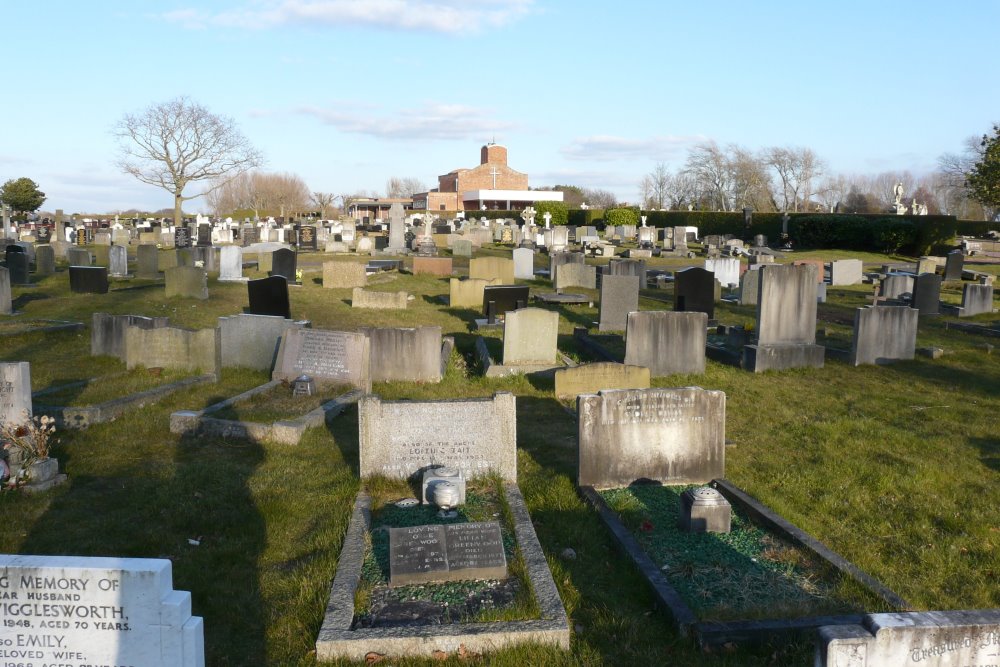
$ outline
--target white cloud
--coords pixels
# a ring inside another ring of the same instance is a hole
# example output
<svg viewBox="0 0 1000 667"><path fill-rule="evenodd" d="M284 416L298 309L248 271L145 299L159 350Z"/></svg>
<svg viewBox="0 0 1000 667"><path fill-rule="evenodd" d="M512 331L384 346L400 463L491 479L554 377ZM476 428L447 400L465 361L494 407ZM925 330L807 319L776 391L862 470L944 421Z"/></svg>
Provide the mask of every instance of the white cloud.
<svg viewBox="0 0 1000 667"><path fill-rule="evenodd" d="M201 28L211 25L249 29L264 29L288 25L364 26L385 29L458 34L505 26L525 16L531 11L534 0L255 0L233 9L214 13L191 8L187 8L163 13L159 18L190 28Z"/></svg>
<svg viewBox="0 0 1000 667"><path fill-rule="evenodd" d="M400 111L392 115L376 114L373 110L356 107L321 107L307 106L294 109L297 113L312 116L324 123L335 127L342 132L361 134L383 139L406 140L455 140L476 139L484 141L498 132L512 127L511 123L490 118L484 109L461 105L428 103L419 107ZM257 111L258 116L267 114Z"/></svg>
<svg viewBox="0 0 1000 667"><path fill-rule="evenodd" d="M701 141L705 141L706 137L700 135L688 136L676 136L672 135L635 139L609 135L596 135L576 139L568 146L561 149L561 153L569 159L605 161L643 158L659 161L664 161L680 157L687 148Z"/></svg>

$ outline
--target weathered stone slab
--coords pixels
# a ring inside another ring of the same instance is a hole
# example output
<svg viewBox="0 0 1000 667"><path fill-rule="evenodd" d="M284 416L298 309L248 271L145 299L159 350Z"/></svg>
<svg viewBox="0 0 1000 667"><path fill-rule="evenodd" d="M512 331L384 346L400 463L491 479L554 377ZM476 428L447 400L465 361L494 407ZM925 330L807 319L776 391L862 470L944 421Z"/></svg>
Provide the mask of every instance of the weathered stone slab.
<svg viewBox="0 0 1000 667"><path fill-rule="evenodd" d="M635 276L639 278L639 283L640 289L645 289L648 287L647 276L647 262L643 259L611 259L606 267L603 267L602 276L602 281L604 276Z"/></svg>
<svg viewBox="0 0 1000 667"><path fill-rule="evenodd" d="M473 251L473 244L471 240L458 238L451 245L451 247L453 256L458 257L472 257Z"/></svg>
<svg viewBox="0 0 1000 667"><path fill-rule="evenodd" d="M156 667L205 667L202 618L191 616L191 593L173 590L171 561L162 559L118 558L96 558L63 556L0 555L0 581L5 585L0 590L9 595L4 617L11 621L28 623L0 629L0 643L5 645L6 657L14 658L14 647L32 661L4 662L5 665L56 664L74 667L89 665L130 665ZM34 595L36 600L61 600L57 603L30 602Z"/></svg>
<svg viewBox="0 0 1000 667"><path fill-rule="evenodd" d="M791 264L794 266L813 266L816 268L815 279L817 283L823 283L825 274L826 264L823 260L813 259L805 259L803 260L796 260Z"/></svg>
<svg viewBox="0 0 1000 667"><path fill-rule="evenodd" d="M599 331L624 331L630 313L639 311L638 303L640 284L640 278L635 275L604 275L601 282L599 314Z"/></svg>
<svg viewBox="0 0 1000 667"><path fill-rule="evenodd" d="M367 274L365 268L365 264L356 262L323 262L323 288L336 289L363 287L367 285Z"/></svg>
<svg viewBox="0 0 1000 667"><path fill-rule="evenodd" d="M370 369L370 345L368 337L362 333L313 329L288 329L282 337L272 379L292 381L300 375L308 375L318 383L349 384L367 391L371 388Z"/></svg>
<svg viewBox="0 0 1000 667"><path fill-rule="evenodd" d="M817 311L816 265L811 264L797 266L781 265L762 266L758 299L757 319L758 345L789 344L815 344L816 315Z"/></svg>
<svg viewBox="0 0 1000 667"><path fill-rule="evenodd" d="M470 279L481 279L490 280L499 279L499 284L510 285L515 284L514 271L514 264L513 260L499 257L483 257L471 259L469 265L469 275Z"/></svg>
<svg viewBox="0 0 1000 667"><path fill-rule="evenodd" d="M247 314L240 314L234 316L218 318L218 323L221 339L221 364L223 368L240 367L269 371L273 371L281 336L290 328L308 328L311 324L307 321L295 321L278 316Z"/></svg>
<svg viewBox="0 0 1000 667"><path fill-rule="evenodd" d="M109 275L116 277L126 277L128 274L128 265L127 250L124 246L116 245L112 245L109 249L109 260L108 265L109 271Z"/></svg>
<svg viewBox="0 0 1000 667"><path fill-rule="evenodd" d="M507 365L538 365L555 364L558 358L557 343L559 320L559 312L536 308L525 308L507 312L504 324L503 355L502 364Z"/></svg>
<svg viewBox="0 0 1000 667"><path fill-rule="evenodd" d="M714 278L722 287L728 287L739 285L741 263L739 258L731 257L722 257L724 258L706 259L704 268L714 274Z"/></svg>
<svg viewBox="0 0 1000 667"><path fill-rule="evenodd" d="M67 251L67 260L70 266L92 266L93 262L91 253L87 249L81 248L69 248Z"/></svg>
<svg viewBox="0 0 1000 667"><path fill-rule="evenodd" d="M468 480L496 470L504 480L516 481L516 404L514 394L499 392L491 399L479 399L436 401L383 401L377 396L365 396L359 403L359 445L360 471L362 477L378 474L393 478L408 478L431 466L444 465L459 468Z"/></svg>
<svg viewBox="0 0 1000 667"><path fill-rule="evenodd" d="M993 285L964 284L963 288L962 303L959 313L961 317L969 317L984 313L993 313Z"/></svg>
<svg viewBox="0 0 1000 667"><path fill-rule="evenodd" d="M166 298L175 297L193 298L201 300L208 300L207 273L204 268L189 266L178 266L164 271L165 283L165 294Z"/></svg>
<svg viewBox="0 0 1000 667"><path fill-rule="evenodd" d="M440 382L441 378L441 364L442 332L440 326L425 326L414 328L364 328L360 330L370 338L370 367L372 382L393 381Z"/></svg>
<svg viewBox="0 0 1000 667"><path fill-rule="evenodd" d="M944 272L944 280L949 281L958 281L962 279L962 272L964 264L964 253L960 250L955 250L947 254Z"/></svg>
<svg viewBox="0 0 1000 667"><path fill-rule="evenodd" d="M408 304L409 294L404 291L387 292L379 291L370 291L356 286L352 292L352 308L381 309L406 309Z"/></svg>
<svg viewBox="0 0 1000 667"><path fill-rule="evenodd" d="M453 269L453 260L449 257L420 257L418 256L413 258L413 271L414 275L421 275L423 274L448 277L452 275Z"/></svg>
<svg viewBox="0 0 1000 667"><path fill-rule="evenodd" d="M137 269L136 274L138 278L147 279L155 279L159 277L159 251L155 245L149 245L143 244L136 247L137 261Z"/></svg>
<svg viewBox="0 0 1000 667"><path fill-rule="evenodd" d="M647 389L650 385L650 369L645 367L608 362L595 362L557 370L554 376L554 391L557 398L574 398L578 395L596 393L602 390L621 389Z"/></svg>
<svg viewBox="0 0 1000 667"><path fill-rule="evenodd" d="M36 257L35 261L36 267L36 273L40 276L50 275L55 273L55 252L51 245L40 245L36 247Z"/></svg>
<svg viewBox="0 0 1000 667"><path fill-rule="evenodd" d="M145 329L135 326L126 327L125 340L125 356L126 366L130 370L138 366L178 369L193 372L198 371L215 374L218 378L221 371L221 337L217 328L192 331L171 327Z"/></svg>
<svg viewBox="0 0 1000 667"><path fill-rule="evenodd" d="M685 312L704 312L710 320L714 317L714 310L717 283L713 272L698 267L694 267L675 272L674 293L674 310Z"/></svg>
<svg viewBox="0 0 1000 667"><path fill-rule="evenodd" d="M229 246L223 246L220 250L220 270L219 281L226 282L239 282L244 280L242 272L243 268L243 252L240 246L231 245Z"/></svg>
<svg viewBox="0 0 1000 667"><path fill-rule="evenodd" d="M752 267L748 271L744 272L740 279L739 300L739 305L756 305L759 288L759 278L760 274L759 270Z"/></svg>
<svg viewBox="0 0 1000 667"><path fill-rule="evenodd" d="M561 252L555 252L549 254L549 278L556 287L558 271L560 267L569 264L585 264L585 257L583 253Z"/></svg>
<svg viewBox="0 0 1000 667"><path fill-rule="evenodd" d="M0 424L11 424L15 425L24 423L32 417L32 407L30 367L29 362L11 362L9 363L0 363Z"/></svg>
<svg viewBox="0 0 1000 667"><path fill-rule="evenodd" d="M707 339L707 314L699 312L641 311L629 313L627 321L625 364L648 367L652 377L660 377L676 373L705 373L705 354Z"/></svg>
<svg viewBox="0 0 1000 667"><path fill-rule="evenodd" d="M0 266L0 315L9 315L13 313L11 287L9 272L6 268Z"/></svg>
<svg viewBox="0 0 1000 667"><path fill-rule="evenodd" d="M912 294L914 279L913 275L896 273L889 273L880 283L880 296L890 299L896 299L900 298L905 294Z"/></svg>
<svg viewBox="0 0 1000 667"><path fill-rule="evenodd" d="M69 272L70 288L73 293L84 293L107 294L109 290L107 267L75 266L69 266Z"/></svg>
<svg viewBox="0 0 1000 667"><path fill-rule="evenodd" d="M896 360L914 359L919 311L905 306L876 306L856 309L850 362L856 366L864 364L878 364Z"/></svg>
<svg viewBox="0 0 1000 667"><path fill-rule="evenodd" d="M508 575L500 525L496 522L476 522L445 525L425 525L389 529L390 555L390 587L432 582L468 580L473 579L504 579Z"/></svg>
<svg viewBox="0 0 1000 667"><path fill-rule="evenodd" d="M725 475L725 395L722 391L705 390L698 387L667 389L612 390L577 396L579 457L578 485L599 488L624 487L643 479L670 484L701 484Z"/></svg>
<svg viewBox="0 0 1000 667"><path fill-rule="evenodd" d="M481 309L483 301L483 294L485 287L503 284L500 279L471 279L461 280L457 278L451 278L449 304L453 308L464 308Z"/></svg>
<svg viewBox="0 0 1000 667"><path fill-rule="evenodd" d="M848 259L846 260L835 260L830 263L831 286L842 286L860 284L863 279L863 261L856 259Z"/></svg>
<svg viewBox="0 0 1000 667"><path fill-rule="evenodd" d="M168 317L149 317L134 315L113 315L105 313L93 313L91 331L91 355L96 356L103 355L112 356L126 361L125 346L126 331L129 326L134 326L144 329L162 328L168 326Z"/></svg>
<svg viewBox="0 0 1000 667"><path fill-rule="evenodd" d="M597 267L576 262L559 265L553 284L557 290L574 287L589 289L596 289L597 273Z"/></svg>
<svg viewBox="0 0 1000 667"><path fill-rule="evenodd" d="M940 293L943 277L931 272L929 273L922 273L915 277L913 284L911 306L917 309L921 316L930 315L936 315L940 313Z"/></svg>

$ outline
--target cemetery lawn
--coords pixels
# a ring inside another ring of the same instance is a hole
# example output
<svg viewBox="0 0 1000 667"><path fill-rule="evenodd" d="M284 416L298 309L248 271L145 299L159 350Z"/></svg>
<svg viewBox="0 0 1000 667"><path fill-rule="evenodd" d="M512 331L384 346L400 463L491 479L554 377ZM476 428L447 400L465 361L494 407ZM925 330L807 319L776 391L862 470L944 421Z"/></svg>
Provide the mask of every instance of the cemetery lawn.
<svg viewBox="0 0 1000 667"><path fill-rule="evenodd" d="M172 435L167 425L172 411L201 409L264 383L265 374L225 369L219 382L200 385L82 431L59 431L54 452L69 483L41 495L0 494L0 553L170 558L175 589L192 592L194 614L204 617L207 665L315 665L314 646L358 487L358 411L351 407L324 427L308 430L298 447ZM656 378L655 386L699 386L726 392L727 478L922 609L974 609L1000 606L1000 438L1000 352L986 353L996 339L945 329L948 317L921 319L917 347L939 346L947 353L937 361L922 357L888 366L854 367L828 360L825 368L754 374L709 360L704 375ZM387 400L477 397L507 390L517 395L518 482L571 622L571 651L527 646L490 655L490 665L574 665L811 666L811 643L778 649L737 650L706 655L676 633L668 619L656 609L646 583L617 548L597 516L575 491L577 418L553 396L551 379L516 377L488 379L475 375L473 311L447 308L448 281L429 276L393 275L389 283L416 296L404 312L350 309L350 290L323 289L314 279L325 256L309 252L300 257L305 285L290 290L292 314L320 328L437 325L458 344L444 380L440 384L377 383L373 391ZM12 287L17 316L0 316L0 324L30 318L90 322L92 312L170 317L171 325L192 328L216 327L218 317L240 313L247 304L246 285L209 282L209 301L163 297L163 281L114 281L107 295L71 295L65 267L30 288ZM117 359L89 356L89 330L16 335L0 339L0 360L31 362L33 390L123 372ZM829 303L820 305L818 327L832 320L846 327L872 287L830 288ZM597 321L596 305L555 307L561 315L559 346L565 353L590 358L572 342L573 327ZM719 304L715 316L724 324L753 324L754 308ZM640 309L670 309L671 290L644 290ZM654 260L653 269L696 265L700 260ZM438 665L437 661L393 659L391 665ZM984 324L1000 320L995 313L962 320ZM553 291L545 281L530 282L535 290ZM486 663L450 657L444 664ZM483 254L510 254L490 247Z"/></svg>
<svg viewBox="0 0 1000 667"><path fill-rule="evenodd" d="M406 482L381 478L366 479L366 488L372 496L372 527L362 572L362 579L355 597L356 621L361 627L371 627L374 614L387 606L416 601L437 607L432 611L425 609L421 614L422 624L527 620L539 617L539 609L533 596L525 565L516 544L512 516L504 496L502 480L497 477L468 481L466 504L456 509L457 518L449 520L439 518L437 507L426 505L408 508L397 507L394 503L397 499L414 497L414 490ZM507 581L456 581L389 588L389 541L388 528L435 524L445 525L466 522L500 522L509 577Z"/></svg>
<svg viewBox="0 0 1000 667"><path fill-rule="evenodd" d="M129 371L111 374L88 381L82 385L75 382L54 386L44 393L35 397L34 402L44 405L61 406L89 406L120 398L168 384L197 375L193 373L170 369L149 369L140 367Z"/></svg>
<svg viewBox="0 0 1000 667"><path fill-rule="evenodd" d="M212 412L207 416L217 419L263 423L271 423L303 416L327 402L352 390L352 387L341 385L317 385L315 393L309 396L292 396L292 388L289 384L281 383L269 390L255 394L241 401Z"/></svg>

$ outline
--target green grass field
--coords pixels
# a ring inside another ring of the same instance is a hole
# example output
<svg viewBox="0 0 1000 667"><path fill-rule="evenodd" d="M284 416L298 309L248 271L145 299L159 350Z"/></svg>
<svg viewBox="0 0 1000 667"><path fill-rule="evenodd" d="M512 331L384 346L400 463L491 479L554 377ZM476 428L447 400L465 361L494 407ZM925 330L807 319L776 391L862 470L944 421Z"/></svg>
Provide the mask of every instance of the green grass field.
<svg viewBox="0 0 1000 667"><path fill-rule="evenodd" d="M310 429L297 447L170 435L168 414L179 409L200 409L267 381L262 373L226 370L218 383L199 385L84 431L60 431L54 452L70 482L44 495L0 494L0 552L170 558L173 563L174 589L192 591L195 615L204 616L208 665L314 665L313 648L359 483L357 411L350 408L327 427ZM934 345L947 351L938 361L923 357L885 367L855 367L828 361L826 367L756 375L708 360L705 375L656 378L656 386L698 386L726 391L728 478L922 609L1000 607L1000 351L989 354L983 345L997 340L945 329L946 317L921 320L918 347ZM303 286L291 288L292 316L325 328L438 325L458 343L446 376L440 384L383 383L373 389L386 400L488 396L501 389L518 395L518 479L574 630L570 652L529 646L480 658L450 658L444 664L547 665L812 665L810 645L705 654L675 633L641 579L576 490L576 419L552 394L552 381L517 377L489 380L475 375L473 313L441 305L439 297L448 293L448 280L404 274L379 276L379 289L405 290L417 296L404 312L351 309L350 290L324 290L319 282L323 254L302 255ZM16 316L0 316L0 327L33 319L78 320L89 327L80 331L24 334L0 339L0 360L31 362L33 390L125 371L118 360L88 356L91 312L168 316L175 327L209 327L246 307L246 286L209 280L209 301L164 297L162 283L114 280L109 295L72 295L65 270L28 289L13 287ZM829 303L819 306L820 327L847 327L872 287L830 288ZM560 349L580 359L588 356L572 344L572 329L597 321L597 307L560 306ZM721 304L715 314L725 324L753 323L754 308ZM641 309L670 309L671 291L646 290L639 301ZM651 267L698 265L701 260L652 260ZM794 253L799 257L841 258L851 253ZM902 258L864 255L871 267ZM391 665L425 665L431 661L391 660ZM578 554L573 561L558 556L568 546ZM530 282L537 291L550 291L547 281ZM971 321L992 322L1000 315L982 315ZM460 273L469 263L455 259Z"/></svg>

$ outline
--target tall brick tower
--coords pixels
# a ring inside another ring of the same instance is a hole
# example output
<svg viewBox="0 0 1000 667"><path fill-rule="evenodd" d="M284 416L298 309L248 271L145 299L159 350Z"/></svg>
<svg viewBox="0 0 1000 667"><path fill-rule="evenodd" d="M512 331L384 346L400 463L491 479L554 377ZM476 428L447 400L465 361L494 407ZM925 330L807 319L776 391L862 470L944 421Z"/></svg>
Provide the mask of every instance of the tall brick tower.
<svg viewBox="0 0 1000 667"><path fill-rule="evenodd" d="M495 164L507 166L508 155L506 147L494 143L490 143L481 147L481 165L490 164Z"/></svg>

